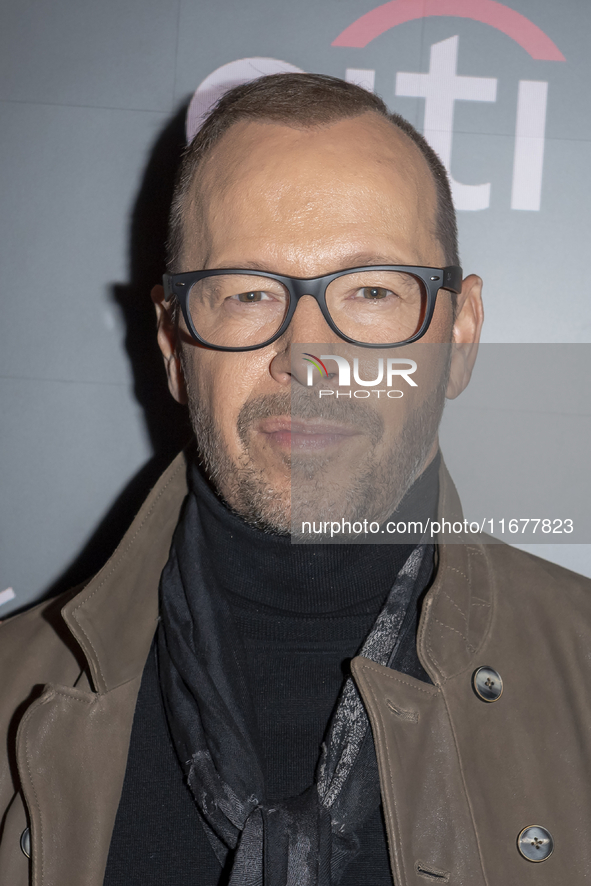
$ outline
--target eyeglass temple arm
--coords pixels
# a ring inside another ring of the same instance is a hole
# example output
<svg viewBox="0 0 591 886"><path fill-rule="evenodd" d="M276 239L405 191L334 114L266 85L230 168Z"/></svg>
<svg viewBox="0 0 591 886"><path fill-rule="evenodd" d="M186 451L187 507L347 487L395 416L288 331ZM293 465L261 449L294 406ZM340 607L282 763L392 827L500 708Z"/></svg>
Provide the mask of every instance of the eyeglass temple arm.
<svg viewBox="0 0 591 886"><path fill-rule="evenodd" d="M164 296L164 301L167 302L171 299L173 295L172 286L172 275L165 273L162 278L163 282Z"/></svg>
<svg viewBox="0 0 591 886"><path fill-rule="evenodd" d="M448 266L443 269L443 279L442 288L449 289L457 294L461 293L463 274L462 268L458 266Z"/></svg>

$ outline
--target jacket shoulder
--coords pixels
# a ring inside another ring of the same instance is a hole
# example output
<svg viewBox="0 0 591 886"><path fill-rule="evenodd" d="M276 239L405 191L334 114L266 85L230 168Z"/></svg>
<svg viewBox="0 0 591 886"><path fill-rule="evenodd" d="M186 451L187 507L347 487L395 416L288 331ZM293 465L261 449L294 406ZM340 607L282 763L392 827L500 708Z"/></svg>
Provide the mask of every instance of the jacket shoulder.
<svg viewBox="0 0 591 886"><path fill-rule="evenodd" d="M527 552L505 545L489 545L486 550L494 592L493 636L498 640L503 636L508 643L513 642L522 649L528 648L528 644L542 643L549 654L552 648L552 657L561 659L560 669L567 667L563 659L577 657L582 673L588 674L587 654L591 640L591 579Z"/></svg>
<svg viewBox="0 0 591 886"><path fill-rule="evenodd" d="M486 552L496 580L505 581L512 585L519 582L521 592L527 595L538 595L546 592L552 594L558 591L562 594L571 595L573 600L579 599L582 604L591 605L591 579L564 567L530 553L506 544L492 544L486 546Z"/></svg>

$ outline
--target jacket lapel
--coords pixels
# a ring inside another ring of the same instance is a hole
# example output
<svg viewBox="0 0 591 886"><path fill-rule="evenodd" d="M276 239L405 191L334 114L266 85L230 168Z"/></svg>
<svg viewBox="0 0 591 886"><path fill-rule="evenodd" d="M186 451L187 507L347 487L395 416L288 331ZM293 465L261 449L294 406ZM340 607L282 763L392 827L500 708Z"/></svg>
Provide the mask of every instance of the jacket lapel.
<svg viewBox="0 0 591 886"><path fill-rule="evenodd" d="M50 686L25 714L18 731L18 763L30 817L33 883L40 886L101 886L124 775L129 739L139 682L137 678L105 694L87 693L68 687Z"/></svg>

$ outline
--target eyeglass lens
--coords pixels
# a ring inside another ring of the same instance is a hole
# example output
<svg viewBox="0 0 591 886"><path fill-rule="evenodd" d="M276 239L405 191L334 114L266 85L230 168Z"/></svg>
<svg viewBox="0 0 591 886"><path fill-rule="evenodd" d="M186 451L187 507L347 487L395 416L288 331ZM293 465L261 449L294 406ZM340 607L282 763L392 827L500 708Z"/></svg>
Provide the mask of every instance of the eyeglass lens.
<svg viewBox="0 0 591 886"><path fill-rule="evenodd" d="M407 340L418 332L423 322L427 304L426 288L423 282L407 272L369 270L342 275L331 282L326 291L326 303L331 318L337 328L349 338L366 343L395 343ZM253 274L207 276L193 285L188 298L188 306L195 329L204 341L220 347L241 347L256 346L273 337L283 323L289 307L289 291L279 281Z"/></svg>

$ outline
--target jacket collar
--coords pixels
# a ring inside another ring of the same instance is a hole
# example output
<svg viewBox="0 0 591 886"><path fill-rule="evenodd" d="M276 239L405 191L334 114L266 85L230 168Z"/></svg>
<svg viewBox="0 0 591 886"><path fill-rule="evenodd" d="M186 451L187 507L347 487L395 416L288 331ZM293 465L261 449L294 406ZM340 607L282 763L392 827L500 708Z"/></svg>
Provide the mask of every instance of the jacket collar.
<svg viewBox="0 0 591 886"><path fill-rule="evenodd" d="M101 570L80 593L63 607L62 616L86 656L95 690L101 695L136 677L141 675L158 621L158 592L160 575L168 558L172 537L187 490L186 475L186 457L182 451L157 482L113 555Z"/></svg>
<svg viewBox="0 0 591 886"><path fill-rule="evenodd" d="M63 607L62 616L86 656L95 691L103 694L141 675L158 621L158 594L160 575L168 558L171 541L187 491L187 458L183 451L174 460L155 485L112 557L83 590ZM487 635L493 607L493 590L486 548L477 536L458 544L459 536L453 535L454 544L439 544L436 578L423 603L418 635L418 650L422 663L435 684L440 684L470 665ZM461 520L463 516L458 494L442 458L440 472L439 519Z"/></svg>
<svg viewBox="0 0 591 886"><path fill-rule="evenodd" d="M488 635L493 616L495 593L494 571L491 566L488 547L489 537L482 534L457 533L447 530L438 535L436 574L435 579L423 602L417 640L417 650L423 666L436 685L442 685L449 679L472 665ZM440 487L438 510L438 519L444 530L443 520L463 524L463 512L456 488L442 459L439 478Z"/></svg>

